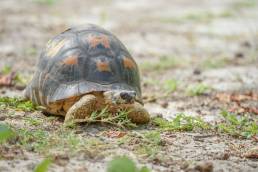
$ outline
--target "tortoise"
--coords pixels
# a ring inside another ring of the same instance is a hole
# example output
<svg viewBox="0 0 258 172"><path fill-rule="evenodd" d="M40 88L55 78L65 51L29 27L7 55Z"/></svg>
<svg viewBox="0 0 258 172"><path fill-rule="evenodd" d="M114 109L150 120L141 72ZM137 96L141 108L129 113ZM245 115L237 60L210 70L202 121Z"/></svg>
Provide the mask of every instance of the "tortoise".
<svg viewBox="0 0 258 172"><path fill-rule="evenodd" d="M43 107L46 113L65 116L65 122L71 121L76 122L81 122L89 118L92 112L101 110L106 107L111 113L115 113L121 110L127 110L129 119L133 122L139 124L147 123L150 119L149 114L143 106L141 91L139 71L137 64L121 41L114 35L110 32L98 26L90 24L70 28L49 40L46 46L43 50L38 61L37 68L32 79L25 89L24 94L25 99L31 100L34 103Z"/></svg>

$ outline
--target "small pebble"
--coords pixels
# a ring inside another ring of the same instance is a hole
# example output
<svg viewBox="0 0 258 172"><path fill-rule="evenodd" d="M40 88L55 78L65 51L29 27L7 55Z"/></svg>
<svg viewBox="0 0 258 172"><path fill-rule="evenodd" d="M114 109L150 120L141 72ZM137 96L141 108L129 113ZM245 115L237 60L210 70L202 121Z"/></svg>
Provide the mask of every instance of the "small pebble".
<svg viewBox="0 0 258 172"><path fill-rule="evenodd" d="M195 166L195 170L197 170L201 172L212 172L213 170L213 163L211 162L201 162L197 163L197 165Z"/></svg>
<svg viewBox="0 0 258 172"><path fill-rule="evenodd" d="M235 53L235 58L244 58L244 54L242 52L239 52Z"/></svg>
<svg viewBox="0 0 258 172"><path fill-rule="evenodd" d="M0 116L0 121L4 121L6 118L6 116Z"/></svg>
<svg viewBox="0 0 258 172"><path fill-rule="evenodd" d="M199 69L194 69L193 74L196 75L200 75L201 74L201 70Z"/></svg>

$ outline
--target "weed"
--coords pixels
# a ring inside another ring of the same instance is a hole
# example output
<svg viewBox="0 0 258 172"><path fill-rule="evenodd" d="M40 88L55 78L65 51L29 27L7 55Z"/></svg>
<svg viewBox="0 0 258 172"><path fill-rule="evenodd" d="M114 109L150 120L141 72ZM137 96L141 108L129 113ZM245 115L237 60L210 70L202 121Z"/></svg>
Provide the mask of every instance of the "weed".
<svg viewBox="0 0 258 172"><path fill-rule="evenodd" d="M22 74L15 72L13 73L15 73L15 77L13 79L15 85L17 84L23 86L25 86L29 79L30 78L25 78ZM4 66L2 70L1 69L0 74L7 75L11 74L12 72L13 71L11 66Z"/></svg>
<svg viewBox="0 0 258 172"><path fill-rule="evenodd" d="M34 47L30 47L26 49L25 50L25 54L29 55L34 56L37 54L37 49Z"/></svg>
<svg viewBox="0 0 258 172"><path fill-rule="evenodd" d="M15 83L15 84L19 85L24 86L27 84L29 79L24 77L22 74L18 73L17 73L14 79Z"/></svg>
<svg viewBox="0 0 258 172"><path fill-rule="evenodd" d="M197 84L188 86L186 90L187 95L192 96L197 96L202 95L211 89L210 88L210 87L205 84L201 83L199 83Z"/></svg>
<svg viewBox="0 0 258 172"><path fill-rule="evenodd" d="M108 20L108 15L106 11L101 11L100 15L99 16L100 20L99 18L101 24L105 24Z"/></svg>
<svg viewBox="0 0 258 172"><path fill-rule="evenodd" d="M257 120L249 119L247 117L243 116L239 118L234 114L230 114L230 113L226 111L222 111L221 114L224 120L218 124L214 125L210 125L210 124L205 122L199 117L193 117L182 114L177 115L173 120L169 121L162 118L154 118L152 121L154 125L158 126L161 130L170 131L193 131L199 129L204 129L214 131L218 131L222 133L226 133L233 136L240 136L245 138L249 138L258 134L258 129Z"/></svg>
<svg viewBox="0 0 258 172"><path fill-rule="evenodd" d="M75 154L82 150L88 149L87 150L106 148L102 145L104 145L102 141L95 138L86 137L86 138L81 136L81 135L74 133L77 131L69 129L68 129L63 126L52 132L46 130L40 129L34 129L36 130L24 128L22 129L16 129L17 140L16 144L27 150L48 155L51 155L51 152L56 151L60 151L69 152L70 155Z"/></svg>
<svg viewBox="0 0 258 172"><path fill-rule="evenodd" d="M185 114L178 114L173 120L169 121L166 120L162 118L155 118L153 119L153 123L158 126L161 130L170 131L192 131L198 129L208 129L210 128L209 124L205 122L199 117L186 116Z"/></svg>
<svg viewBox="0 0 258 172"><path fill-rule="evenodd" d="M207 11L205 12L199 13L189 14L184 17L185 21L186 20L197 22L208 22L212 20L217 18L221 18L232 17L233 15L234 14L229 11L223 11L220 13L212 13Z"/></svg>
<svg viewBox="0 0 258 172"><path fill-rule="evenodd" d="M33 0L37 3L46 4L47 5L51 5L55 4L58 0Z"/></svg>
<svg viewBox="0 0 258 172"><path fill-rule="evenodd" d="M177 67L180 63L178 59L172 56L162 56L159 60L159 61L155 63L151 62L147 62L143 63L140 65L142 70L146 70L147 71L151 70L156 71L162 71L168 69L170 69L174 67Z"/></svg>
<svg viewBox="0 0 258 172"><path fill-rule="evenodd" d="M226 65L226 61L227 61L225 58L221 59L209 59L211 58L204 60L201 65L201 68L206 69L212 69L221 68L225 66Z"/></svg>
<svg viewBox="0 0 258 172"><path fill-rule="evenodd" d="M38 126L43 123L43 121L34 117L25 117L24 121L25 120L28 124L35 126Z"/></svg>
<svg viewBox="0 0 258 172"><path fill-rule="evenodd" d="M255 0L238 0L240 1L236 1L233 5L233 7L232 5L233 9L238 10L245 8L251 8L256 6L257 5L257 1Z"/></svg>
<svg viewBox="0 0 258 172"><path fill-rule="evenodd" d="M178 81L173 79L169 79L171 80L166 80L164 83L164 89L170 93L171 92L172 92L176 91L178 83Z"/></svg>
<svg viewBox="0 0 258 172"><path fill-rule="evenodd" d="M118 145L128 145L128 143L132 143L133 147L134 152L139 155L144 156L151 158L154 158L160 151L162 147L162 139L159 131L153 130L154 131L149 131L141 133L142 132L135 132L128 134L127 135L123 137L118 139Z"/></svg>
<svg viewBox="0 0 258 172"><path fill-rule="evenodd" d="M258 128L257 121L251 120L244 116L243 116L239 118L234 114L230 114L230 113L224 110L221 112L222 118L223 116L224 121L217 125L216 127L219 132L222 132L227 133L233 136L241 136L245 138L249 138L258 134Z"/></svg>
<svg viewBox="0 0 258 172"><path fill-rule="evenodd" d="M44 159L40 164L38 164L34 170L34 172L47 172L48 171L48 167L51 165L52 161L52 159L48 158Z"/></svg>
<svg viewBox="0 0 258 172"><path fill-rule="evenodd" d="M148 142L152 144L157 145L161 144L161 139L160 132L156 131L148 131L150 132L146 132L143 134L143 138L148 141Z"/></svg>
<svg viewBox="0 0 258 172"><path fill-rule="evenodd" d="M38 107L31 102L29 101L23 100L19 98L2 97L0 97L0 109L1 107L4 108L12 108L16 110L29 111L34 111L38 109Z"/></svg>
<svg viewBox="0 0 258 172"><path fill-rule="evenodd" d="M114 158L113 157L113 161L112 159L108 164L107 168L107 172L122 172L120 171L127 172L150 172L150 171L147 167L143 167L139 169L137 168L135 163L132 160L125 156L119 156Z"/></svg>
<svg viewBox="0 0 258 172"><path fill-rule="evenodd" d="M191 13L178 17L168 17L159 19L160 22L165 23L176 23L193 22L202 22L207 23L215 19L220 18L228 18L234 16L234 13L231 11L222 11L219 13L213 13L208 11L204 11L204 12L195 13Z"/></svg>
<svg viewBox="0 0 258 172"><path fill-rule="evenodd" d="M141 155L144 155L148 157L153 158L160 152L161 148L162 140L159 131L149 131L142 134L138 133L137 134L141 140L140 144L136 147L136 152Z"/></svg>
<svg viewBox="0 0 258 172"><path fill-rule="evenodd" d="M7 140L11 138L15 135L13 131L6 125L2 124L0 124L0 143L2 143Z"/></svg>
<svg viewBox="0 0 258 172"><path fill-rule="evenodd" d="M120 111L114 114L109 112L108 109L108 107L104 107L100 112L98 111L94 111L89 118L85 119L77 119L73 121L77 122L81 122L94 123L98 122L99 123L103 123L110 124L116 126L120 128L135 128L136 126L135 124L131 122L131 121L128 117L128 115L129 111L124 110L120 110Z"/></svg>
<svg viewBox="0 0 258 172"><path fill-rule="evenodd" d="M34 151L39 152L43 151L47 147L49 143L48 141L49 133L46 131L40 129L34 130L23 129L19 129L16 131L18 138L18 144L22 146L26 149Z"/></svg>
<svg viewBox="0 0 258 172"><path fill-rule="evenodd" d="M12 70L12 68L11 67L6 65L7 66L4 66L1 72L1 73L5 75L9 74Z"/></svg>

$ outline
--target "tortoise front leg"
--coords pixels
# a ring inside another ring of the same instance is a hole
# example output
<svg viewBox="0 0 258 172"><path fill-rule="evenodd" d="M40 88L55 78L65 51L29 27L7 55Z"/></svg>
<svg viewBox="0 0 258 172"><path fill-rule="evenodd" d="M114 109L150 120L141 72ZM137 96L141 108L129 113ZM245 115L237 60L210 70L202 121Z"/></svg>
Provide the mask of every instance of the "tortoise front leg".
<svg viewBox="0 0 258 172"><path fill-rule="evenodd" d="M83 122L83 119L87 119L95 109L96 107L97 99L94 95L90 94L86 95L85 95L78 101L68 110L66 115L65 118L65 123L70 122Z"/></svg>
<svg viewBox="0 0 258 172"><path fill-rule="evenodd" d="M126 109L129 113L128 112L128 117L133 123L140 124L144 124L149 122L150 120L150 116L147 110L140 104L136 102L132 104L119 105L121 106L120 109Z"/></svg>

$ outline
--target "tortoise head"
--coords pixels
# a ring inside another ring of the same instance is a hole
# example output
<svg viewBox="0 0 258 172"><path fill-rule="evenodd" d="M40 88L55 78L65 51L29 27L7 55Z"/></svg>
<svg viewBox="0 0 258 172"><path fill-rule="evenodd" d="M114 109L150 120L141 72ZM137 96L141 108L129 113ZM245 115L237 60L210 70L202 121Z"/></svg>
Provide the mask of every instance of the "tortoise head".
<svg viewBox="0 0 258 172"><path fill-rule="evenodd" d="M111 90L113 91L108 91L104 92L104 95L105 99L113 103L114 104L130 104L135 102L136 98L136 93L135 91L121 90Z"/></svg>

